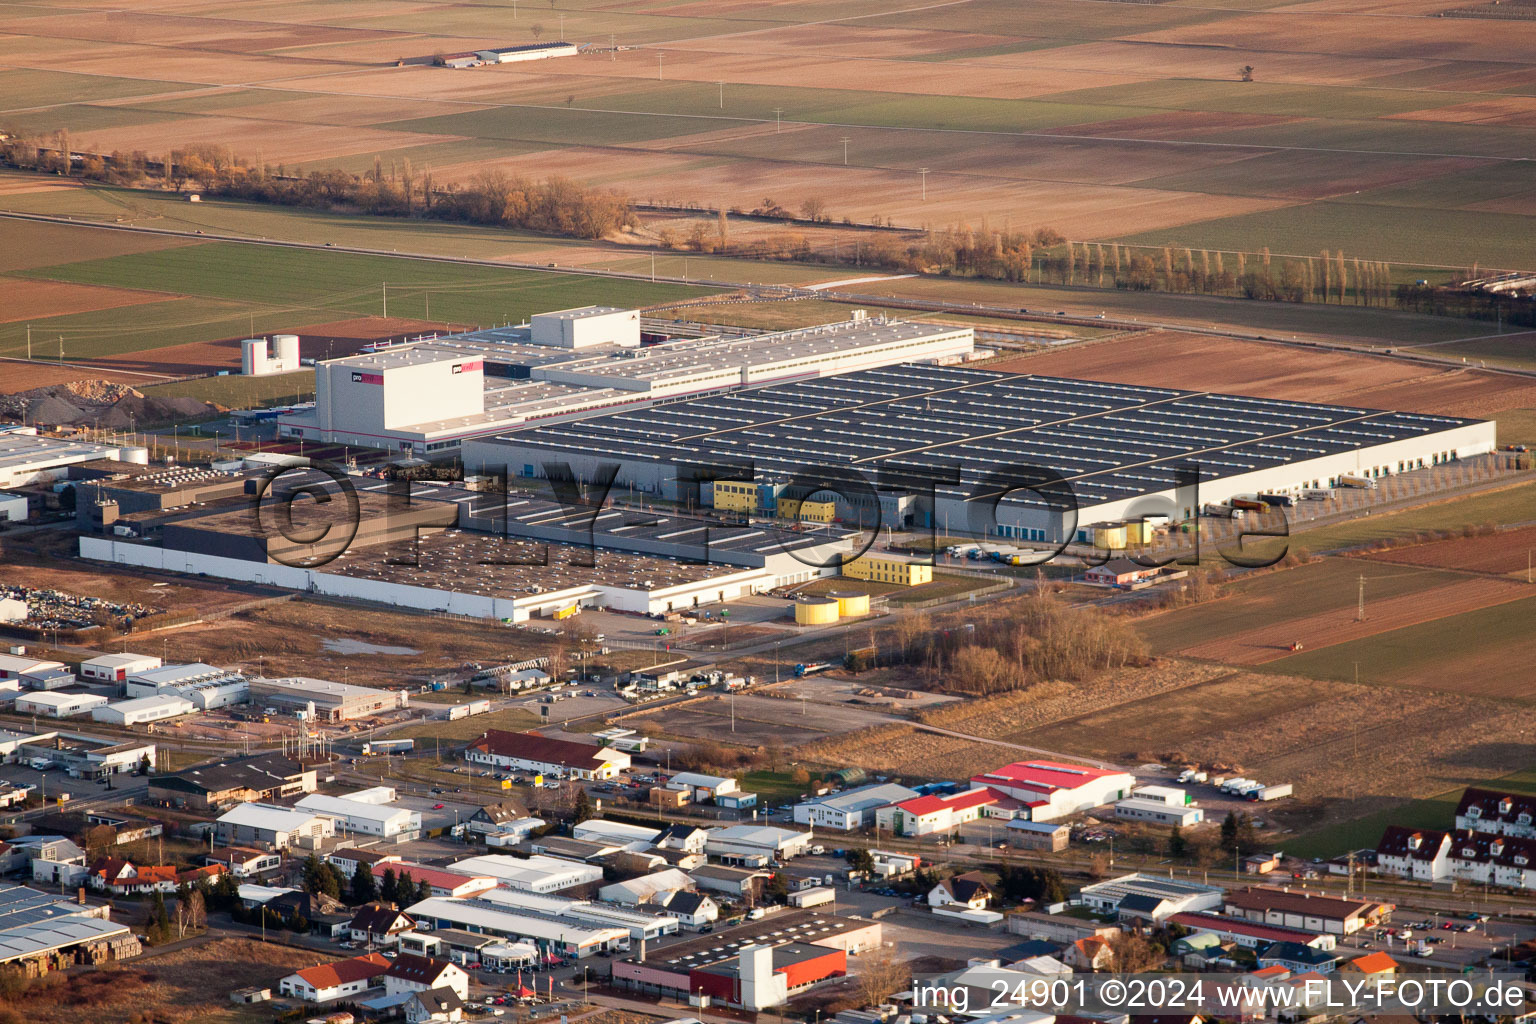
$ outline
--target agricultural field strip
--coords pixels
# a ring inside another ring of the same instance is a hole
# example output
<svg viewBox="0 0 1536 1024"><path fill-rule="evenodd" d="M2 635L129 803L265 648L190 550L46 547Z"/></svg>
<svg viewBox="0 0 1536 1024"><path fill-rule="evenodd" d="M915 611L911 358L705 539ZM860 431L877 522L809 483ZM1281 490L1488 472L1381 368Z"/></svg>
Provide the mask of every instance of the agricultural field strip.
<svg viewBox="0 0 1536 1024"><path fill-rule="evenodd" d="M1151 139L1142 137L1049 131L992 129L868 123L832 120L783 119L784 127L823 127L860 130L914 132L943 136L968 135L1009 138L1111 142L1135 146L1172 147L1263 152L1312 152L1345 155L1369 155L1435 157L1517 163L1527 158L1500 155L1412 149L1377 149L1358 147L1288 145L1273 143L1219 141L1191 139ZM488 108L543 110L562 113L591 113L621 115L632 117L688 119L706 123L774 125L773 118L718 114L674 113L602 107L568 108L562 105L518 103L502 100L472 98L460 101ZM316 79L307 75L246 84L247 86L331 96L399 101L421 99L410 94L375 91L352 92L314 88L303 84ZM133 81L158 81L126 73L102 74L94 71L91 75ZM409 120L379 123L375 128L409 132ZM225 83L207 82L189 84L189 90L226 87ZM0 62L0 69L31 70L25 66ZM323 77L338 77L357 73L350 70L329 72ZM1163 112L1166 108L1147 108L1149 112ZM314 122L286 122L306 125Z"/></svg>
<svg viewBox="0 0 1536 1024"><path fill-rule="evenodd" d="M1531 597L1529 589L1523 584L1480 577L1370 603L1365 621L1355 621L1350 609L1342 608L1270 622L1262 626L1234 633L1223 639L1193 645L1174 652L1180 655L1231 664L1259 665L1291 656L1290 643L1301 642L1306 650L1328 647L1459 614Z"/></svg>

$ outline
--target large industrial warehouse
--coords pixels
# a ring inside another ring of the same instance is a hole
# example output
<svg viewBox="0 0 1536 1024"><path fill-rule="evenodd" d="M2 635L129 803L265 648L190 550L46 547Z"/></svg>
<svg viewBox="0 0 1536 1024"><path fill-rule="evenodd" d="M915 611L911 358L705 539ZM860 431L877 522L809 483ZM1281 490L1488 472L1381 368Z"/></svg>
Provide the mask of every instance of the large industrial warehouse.
<svg viewBox="0 0 1536 1024"><path fill-rule="evenodd" d="M975 348L972 328L863 318L783 332L656 339L646 344L638 311L604 307L585 307L535 315L527 325L493 328L391 346L317 364L315 408L286 415L278 423L281 436L429 455L458 449L464 440L551 418L568 418L791 379L812 378L900 362L967 359Z"/></svg>
<svg viewBox="0 0 1536 1024"><path fill-rule="evenodd" d="M1198 515L1201 505L1259 493L1298 494L1304 489L1333 486L1346 474L1370 479L1494 451L1495 424L1485 421L931 365L900 365L743 391L538 428L466 442L465 466L523 477L547 476L546 464L567 464L577 480L592 481L604 466L618 466L613 486L685 501L678 467L685 463L728 468L727 480L743 476L732 467L750 467L753 477L809 480L804 499L857 473L873 488L882 472L911 480L935 480L931 515L920 507L894 526L931 524L950 531L1050 542L1088 541L1090 524L1161 515L1177 520ZM875 491L842 484L837 513L868 528L879 523ZM1038 494L1025 489L1046 474L1061 480ZM1189 485L1198 466L1199 494ZM906 483L921 495L928 485Z"/></svg>
<svg viewBox="0 0 1536 1024"><path fill-rule="evenodd" d="M111 536L81 536L81 556L112 562L268 584L332 596L515 622L568 609L600 607L650 614L731 600L835 572L834 553L848 550L850 532L829 526L806 532L765 526L736 528L678 515L658 516L611 508L574 507L518 494L478 493L456 486L422 485L413 488L409 505L385 497L382 481L356 480L359 527L340 532L341 542L297 542L256 528L245 498L213 503L196 514L165 522L157 544ZM316 525L339 522L347 513L347 501L307 503L294 508L292 536L307 536Z"/></svg>

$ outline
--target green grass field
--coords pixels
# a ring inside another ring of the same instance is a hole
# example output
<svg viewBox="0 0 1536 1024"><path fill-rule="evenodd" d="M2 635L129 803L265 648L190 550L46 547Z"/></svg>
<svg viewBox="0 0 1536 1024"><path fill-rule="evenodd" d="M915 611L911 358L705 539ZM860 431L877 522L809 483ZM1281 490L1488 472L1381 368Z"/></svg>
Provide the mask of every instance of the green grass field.
<svg viewBox="0 0 1536 1024"><path fill-rule="evenodd" d="M31 327L43 354L54 354L47 346L61 335L68 358L90 358L198 340L223 338L251 330L279 330L309 323L385 312L385 285L390 291L387 311L390 316L428 318L461 323L486 324L514 321L539 311L591 304L637 306L707 294L707 289L569 274L470 266L385 256L373 256L228 242L209 242L198 246L108 257L19 272L24 276L179 294L189 298L37 321ZM26 324L0 325L0 355L25 351Z"/></svg>
<svg viewBox="0 0 1536 1024"><path fill-rule="evenodd" d="M236 375L197 378L138 388L148 397L191 397L233 409L265 406L277 402L311 400L314 396L314 371L306 369L292 373L253 378Z"/></svg>
<svg viewBox="0 0 1536 1024"><path fill-rule="evenodd" d="M1536 520L1536 484L1520 484L1510 487L1469 497L1444 501L1394 513L1376 514L1341 524L1326 526L1293 534L1293 543L1316 553L1401 537L1423 531L1460 528L1467 525L1480 525L1486 523L1515 524Z"/></svg>
<svg viewBox="0 0 1536 1024"><path fill-rule="evenodd" d="M1357 664L1361 683L1408 688L1429 689L1536 704L1536 692L1530 687L1528 666L1536 655L1536 634L1530 629L1536 609L1536 596L1381 633L1363 639L1307 651L1265 664L1262 669L1282 674L1340 681L1352 681Z"/></svg>
<svg viewBox="0 0 1536 1024"><path fill-rule="evenodd" d="M1358 578L1364 573L1373 601L1409 594L1454 582L1461 577L1450 572L1340 558L1330 558L1289 569L1247 577L1232 584L1223 599L1150 616L1137 621L1137 627L1154 652L1163 653L1213 641L1252 628L1255 623L1278 621L1337 608L1352 607L1357 598Z"/></svg>

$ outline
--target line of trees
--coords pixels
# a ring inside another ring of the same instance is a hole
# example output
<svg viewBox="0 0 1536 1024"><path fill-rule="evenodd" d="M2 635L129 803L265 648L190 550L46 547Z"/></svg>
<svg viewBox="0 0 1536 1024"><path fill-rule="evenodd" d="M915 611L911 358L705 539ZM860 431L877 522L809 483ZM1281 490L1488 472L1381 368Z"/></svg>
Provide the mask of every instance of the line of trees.
<svg viewBox="0 0 1536 1024"><path fill-rule="evenodd" d="M375 215L431 218L522 229L577 238L597 239L637 224L629 197L611 190L596 188L558 177L534 180L499 169L486 169L464 183L435 184L431 170L415 168L409 159L385 164L376 156L372 169L359 175L335 168L304 173L302 169L249 163L226 146L200 145L178 148L158 157L141 150L106 154L72 153L67 131L41 137L19 132L0 143L0 161L15 168L73 175L120 185L155 183L172 189L288 206L350 210Z"/></svg>

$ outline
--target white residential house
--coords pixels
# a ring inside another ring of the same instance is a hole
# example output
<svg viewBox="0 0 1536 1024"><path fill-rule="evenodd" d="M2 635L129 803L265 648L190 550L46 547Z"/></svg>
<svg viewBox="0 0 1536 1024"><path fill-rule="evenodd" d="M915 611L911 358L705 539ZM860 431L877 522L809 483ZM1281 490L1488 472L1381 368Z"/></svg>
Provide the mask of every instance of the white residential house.
<svg viewBox="0 0 1536 1024"><path fill-rule="evenodd" d="M384 975L386 996L415 993L444 988L449 989L462 1000L468 999L469 976L463 969L450 962L408 953L397 954L393 964Z"/></svg>
<svg viewBox="0 0 1536 1024"><path fill-rule="evenodd" d="M301 970L282 979L279 988L281 995L317 1003L325 1003L359 995L367 990L391 968L391 961L376 952L365 955Z"/></svg>
<svg viewBox="0 0 1536 1024"><path fill-rule="evenodd" d="M1451 877L1451 835L1443 831L1407 828L1402 826L1388 826L1377 846L1377 872L1428 882L1439 881Z"/></svg>
<svg viewBox="0 0 1536 1024"><path fill-rule="evenodd" d="M971 871L943 879L928 893L927 900L930 907L958 906L978 910L985 910L992 897L992 891L980 872Z"/></svg>
<svg viewBox="0 0 1536 1024"><path fill-rule="evenodd" d="M712 925L719 918L719 906L708 894L692 891L680 891L673 894L666 906L668 913L677 918L683 929L696 930Z"/></svg>
<svg viewBox="0 0 1536 1024"><path fill-rule="evenodd" d="M1450 838L1449 859L1451 874L1456 878L1515 889L1536 889L1536 839L1462 830Z"/></svg>
<svg viewBox="0 0 1536 1024"><path fill-rule="evenodd" d="M701 854L705 852L705 846L709 834L707 830L694 825L679 824L669 826L661 832L654 844L657 849L674 849L690 853Z"/></svg>

